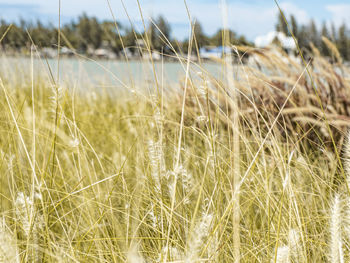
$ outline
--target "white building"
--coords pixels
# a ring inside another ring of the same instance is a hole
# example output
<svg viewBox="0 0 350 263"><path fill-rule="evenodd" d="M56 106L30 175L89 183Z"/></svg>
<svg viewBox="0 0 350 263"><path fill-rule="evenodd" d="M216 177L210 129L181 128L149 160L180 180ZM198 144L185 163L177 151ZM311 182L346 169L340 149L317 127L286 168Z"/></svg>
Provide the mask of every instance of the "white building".
<svg viewBox="0 0 350 263"><path fill-rule="evenodd" d="M232 48L223 46L216 47L212 46L205 46L201 48L200 47L199 54L200 52L200 57L204 59L217 59L224 58L222 57L226 54L231 54L232 52Z"/></svg>
<svg viewBox="0 0 350 263"><path fill-rule="evenodd" d="M99 57L97 58L110 59L116 59L117 57L115 53L109 49L105 48L99 48L94 51L94 56Z"/></svg>
<svg viewBox="0 0 350 263"><path fill-rule="evenodd" d="M281 44L282 48L286 49L287 51L291 51L296 50L296 45L294 39L291 37L286 36L284 33L280 32L279 32L274 31L270 32L266 35L256 37L256 38L254 42L256 47L260 48L264 48L273 45L273 42L277 40Z"/></svg>

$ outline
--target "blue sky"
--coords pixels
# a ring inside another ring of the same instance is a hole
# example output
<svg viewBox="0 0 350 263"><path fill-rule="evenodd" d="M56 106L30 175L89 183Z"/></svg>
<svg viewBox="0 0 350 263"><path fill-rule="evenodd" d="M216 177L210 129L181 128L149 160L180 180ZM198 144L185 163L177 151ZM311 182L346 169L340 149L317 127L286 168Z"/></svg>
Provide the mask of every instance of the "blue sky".
<svg viewBox="0 0 350 263"><path fill-rule="evenodd" d="M274 29L278 10L273 0L226 0L226 6L224 9L222 4L223 0L187 0L187 2L191 16L199 20L208 34L212 34L225 23L232 29L240 34L244 34L252 41L257 35L263 35ZM332 21L337 25L345 22L350 26L350 0L278 0L282 8L287 14L294 14L300 23L306 23L313 17L320 26L323 20L329 23ZM58 0L0 0L0 17L9 20L15 20L20 17L31 20L40 19L45 22L57 23L58 11ZM181 39L188 36L189 28L188 16L186 10L183 0L139 0L142 8L143 14L146 19L159 14L163 14L172 25L173 29L173 35ZM89 15L93 15L101 19L111 19L111 14L109 10L107 0L61 0L61 13L62 21L65 22L75 18L84 11ZM141 21L139 11L137 5L137 0L123 0L127 11L133 22L136 26L140 26ZM120 0L109 0L117 20L128 24L127 16L123 8ZM223 19L227 15L227 19Z"/></svg>

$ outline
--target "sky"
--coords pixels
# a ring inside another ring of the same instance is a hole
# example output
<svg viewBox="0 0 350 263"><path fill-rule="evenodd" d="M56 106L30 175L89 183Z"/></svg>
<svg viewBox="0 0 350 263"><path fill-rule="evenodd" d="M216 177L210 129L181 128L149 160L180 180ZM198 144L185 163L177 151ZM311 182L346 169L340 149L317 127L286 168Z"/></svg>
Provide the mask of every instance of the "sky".
<svg viewBox="0 0 350 263"><path fill-rule="evenodd" d="M207 34L213 34L224 25L230 28L239 34L245 35L249 40L253 40L260 35L264 35L273 30L277 19L278 9L273 0L186 0L191 18L199 21ZM136 0L61 0L61 22L65 23L77 17L84 12L101 20L113 18L108 5L109 1L113 14L117 20L127 25L131 24L137 28L142 28L142 21ZM278 2L283 10L287 15L294 14L300 24L307 23L312 17L320 27L323 22L329 23L334 22L337 26L344 22L350 27L350 0L279 0ZM58 24L58 0L0 0L0 17L8 21L18 21L19 17L29 20L39 19L46 23ZM162 14L172 26L172 35L180 40L188 37L190 29L188 14L183 0L139 0L144 19L148 20L152 17Z"/></svg>

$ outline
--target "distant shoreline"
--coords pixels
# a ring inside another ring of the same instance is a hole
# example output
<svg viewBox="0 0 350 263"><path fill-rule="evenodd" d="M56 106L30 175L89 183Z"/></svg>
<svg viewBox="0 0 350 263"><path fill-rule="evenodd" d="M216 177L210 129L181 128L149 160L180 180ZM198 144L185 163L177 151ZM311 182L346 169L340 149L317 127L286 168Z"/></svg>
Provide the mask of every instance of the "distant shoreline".
<svg viewBox="0 0 350 263"><path fill-rule="evenodd" d="M90 56L86 54L78 54L70 55L60 54L59 58L60 60L65 59L77 59L93 61L118 62L147 62L151 61L150 58L143 58L138 56L125 58L124 56L113 58L109 58L94 56ZM30 58L31 56L29 52L0 52L1 56L4 56L8 58ZM168 55L164 55L161 59L153 59L153 62L158 64L163 62L168 63L175 63L173 64L179 63L179 58L175 57L169 57ZM40 52L39 54L41 59L57 60L58 58L57 54L54 56L47 56ZM207 64L219 64L219 62L212 59L201 58L201 62ZM195 63L199 62L198 57L193 55L191 58L191 63ZM34 58L37 59L39 58L37 52L34 53ZM187 57L181 57L182 61L186 63Z"/></svg>

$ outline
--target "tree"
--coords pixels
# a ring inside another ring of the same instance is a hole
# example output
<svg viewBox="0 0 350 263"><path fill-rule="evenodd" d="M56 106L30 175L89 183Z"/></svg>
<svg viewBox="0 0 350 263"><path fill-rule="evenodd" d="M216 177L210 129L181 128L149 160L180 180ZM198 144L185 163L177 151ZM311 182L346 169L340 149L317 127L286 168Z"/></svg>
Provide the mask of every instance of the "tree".
<svg viewBox="0 0 350 263"><path fill-rule="evenodd" d="M91 46L91 47L96 48L100 47L102 40L102 30L100 24L95 17L89 18L84 12L83 15L79 17L77 25L77 32L79 36L79 48L86 52L87 48Z"/></svg>
<svg viewBox="0 0 350 263"><path fill-rule="evenodd" d="M196 42L198 46L198 48L200 48L204 46L209 44L209 40L207 36L205 34L203 30L202 26L200 22L196 20L195 24L194 22L194 27L193 29Z"/></svg>
<svg viewBox="0 0 350 263"><path fill-rule="evenodd" d="M340 27L338 31L338 38L336 43L337 45L337 47L341 55L344 59L349 59L349 54L348 50L349 46L349 41L347 37L347 29L345 23L343 23Z"/></svg>
<svg viewBox="0 0 350 263"><path fill-rule="evenodd" d="M25 23L22 19L21 22L21 26L14 24L11 27L4 39L2 40L1 45L6 48L8 47L10 48L19 49L26 46L30 45L28 39L27 34L24 28L25 28ZM8 29L10 25L3 20L1 22L1 29L0 27L1 37L3 36L3 35Z"/></svg>
<svg viewBox="0 0 350 263"><path fill-rule="evenodd" d="M337 34L336 29L334 23L332 23L331 26L331 40L335 43L337 39Z"/></svg>
<svg viewBox="0 0 350 263"><path fill-rule="evenodd" d="M211 38L210 42L212 45L219 46L224 46L228 44L239 44L237 38L236 33L229 29L219 29L215 35Z"/></svg>
<svg viewBox="0 0 350 263"><path fill-rule="evenodd" d="M323 40L321 43L320 49L321 53L321 54L325 56L329 56L330 54L329 55L329 50L327 46ZM323 22L321 32L321 36L326 37L328 39L330 39L330 34L329 34L327 26L325 22Z"/></svg>
<svg viewBox="0 0 350 263"><path fill-rule="evenodd" d="M142 54L142 51L140 51L138 46L137 45L136 40L139 39L143 39L143 35L136 32L131 28L127 28L129 27L123 29L124 33L122 37L124 44L125 48L129 48L129 50L134 54L137 52L141 52Z"/></svg>
<svg viewBox="0 0 350 263"><path fill-rule="evenodd" d="M103 34L102 35L102 41L108 45L115 53L117 53L122 50L122 45L121 40L118 33L116 26L117 26L120 31L122 28L122 27L118 22L117 25L113 22L111 21L104 21L101 25L102 30Z"/></svg>
<svg viewBox="0 0 350 263"><path fill-rule="evenodd" d="M309 43L308 30L306 26L304 25L302 25L299 30L298 35L298 43L300 48L304 51L309 49Z"/></svg>
<svg viewBox="0 0 350 263"><path fill-rule="evenodd" d="M67 41L69 42L65 44L69 46L71 45L73 48L78 49L79 47L79 43L81 42L77 33L77 24L72 21L63 26L61 30L63 34L65 37L64 41ZM64 43L66 42L62 42Z"/></svg>
<svg viewBox="0 0 350 263"><path fill-rule="evenodd" d="M90 30L90 26L89 19L85 13L83 13L78 19L77 28L77 32L79 39L79 46L78 48L84 51L86 51L88 47L90 38L89 32Z"/></svg>
<svg viewBox="0 0 350 263"><path fill-rule="evenodd" d="M312 19L310 22L308 29L309 33L309 38L310 42L312 42L316 47L320 46L320 38L315 21Z"/></svg>
<svg viewBox="0 0 350 263"><path fill-rule="evenodd" d="M238 43L239 45L250 46L253 44L244 37L246 36L241 35L238 39Z"/></svg>
<svg viewBox="0 0 350 263"><path fill-rule="evenodd" d="M284 17L281 12L280 12L278 16L278 21L276 25L276 30L277 32L281 32L285 34L286 36L290 35L289 32L288 27L284 19Z"/></svg>
<svg viewBox="0 0 350 263"><path fill-rule="evenodd" d="M167 40L170 40L171 28L170 24L168 23L164 17L160 15L158 18L156 23L158 28L159 34L161 36Z"/></svg>
<svg viewBox="0 0 350 263"><path fill-rule="evenodd" d="M165 52L167 49L167 42L170 41L171 26L170 25L163 16L160 15L156 20L150 23L148 30L149 39L151 43L151 47L156 50L160 52Z"/></svg>
<svg viewBox="0 0 350 263"><path fill-rule="evenodd" d="M192 45L192 52L197 52L197 49L196 44L198 47L198 49L202 48L202 47L210 44L210 41L207 35L204 32L201 23L197 20L196 19L193 25L193 29L194 37ZM186 39L186 40L182 42L182 47L183 51L187 53L189 46L189 39Z"/></svg>
<svg viewBox="0 0 350 263"><path fill-rule="evenodd" d="M94 17L90 19L90 30L89 35L90 39L89 39L94 48L96 48L100 47L102 40L102 36L103 32L102 31L101 26L95 17Z"/></svg>
<svg viewBox="0 0 350 263"><path fill-rule="evenodd" d="M53 44L57 44L57 42L53 43L52 41L54 38L52 37L54 30L54 28L50 26L45 26L38 20L35 24L28 26L28 31L35 45L37 45L40 47L49 47L53 45Z"/></svg>
<svg viewBox="0 0 350 263"><path fill-rule="evenodd" d="M298 25L295 17L293 16L295 15L291 15L290 19L290 23L293 35L297 38L298 38Z"/></svg>

